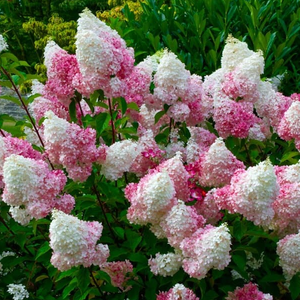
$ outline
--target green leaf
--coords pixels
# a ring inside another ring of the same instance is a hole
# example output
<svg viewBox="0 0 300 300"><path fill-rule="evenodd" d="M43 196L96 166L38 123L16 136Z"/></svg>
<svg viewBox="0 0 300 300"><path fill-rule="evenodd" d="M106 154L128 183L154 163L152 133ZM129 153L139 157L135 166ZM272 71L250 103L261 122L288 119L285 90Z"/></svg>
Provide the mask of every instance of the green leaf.
<svg viewBox="0 0 300 300"><path fill-rule="evenodd" d="M71 121L73 121L75 123L77 122L76 107L76 101L74 100L72 100L69 106L69 113Z"/></svg>
<svg viewBox="0 0 300 300"><path fill-rule="evenodd" d="M41 257L41 256L45 254L51 249L49 245L49 243L47 240L38 250L36 256L36 260Z"/></svg>
<svg viewBox="0 0 300 300"><path fill-rule="evenodd" d="M14 55L12 53L8 53L6 52L7 53L2 53L0 56L2 58L6 58L11 60L15 62L19 61L18 60L18 58Z"/></svg>
<svg viewBox="0 0 300 300"><path fill-rule="evenodd" d="M96 116L96 127L97 135L100 136L103 131L107 128L111 119L110 115L107 113L101 113Z"/></svg>
<svg viewBox="0 0 300 300"><path fill-rule="evenodd" d="M130 109L137 111L139 111L139 109L138 105L134 102L131 102L127 104L127 108Z"/></svg>
<svg viewBox="0 0 300 300"><path fill-rule="evenodd" d="M70 292L77 288L77 278L73 278L73 279L70 283L63 291L63 299L66 299L70 294Z"/></svg>
<svg viewBox="0 0 300 300"><path fill-rule="evenodd" d="M292 300L296 300L300 294L300 273L296 273L298 274L294 275L290 282L289 290L290 290L292 298Z"/></svg>
<svg viewBox="0 0 300 300"><path fill-rule="evenodd" d="M119 103L121 110L123 116L126 112L127 108L127 104L124 98L122 97L120 97L119 99Z"/></svg>
<svg viewBox="0 0 300 300"><path fill-rule="evenodd" d="M280 165L287 161L289 161L296 156L299 156L300 154L300 153L295 151L293 152L289 152L284 154L281 159L280 161Z"/></svg>
<svg viewBox="0 0 300 300"><path fill-rule="evenodd" d="M122 239L124 239L124 236L125 232L123 228L119 227L114 227L114 230L118 236Z"/></svg>
<svg viewBox="0 0 300 300"><path fill-rule="evenodd" d="M90 283L90 277L89 270L86 268L82 268L78 271L77 275L77 278L78 286L80 290L81 294L83 294L87 289Z"/></svg>
<svg viewBox="0 0 300 300"><path fill-rule="evenodd" d="M263 277L260 281L261 283L272 282L281 282L285 281L285 279L283 275L275 273L270 273L272 274L268 274Z"/></svg>
<svg viewBox="0 0 300 300"><path fill-rule="evenodd" d="M162 117L162 116L166 114L167 113L163 110L164 111L158 111L160 112L156 113L155 118L155 125Z"/></svg>

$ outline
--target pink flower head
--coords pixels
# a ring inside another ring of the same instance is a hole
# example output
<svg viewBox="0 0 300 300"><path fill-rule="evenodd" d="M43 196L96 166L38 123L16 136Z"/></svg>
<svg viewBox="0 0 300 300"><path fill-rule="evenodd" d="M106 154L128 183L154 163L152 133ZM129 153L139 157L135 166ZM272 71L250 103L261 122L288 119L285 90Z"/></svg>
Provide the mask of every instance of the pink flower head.
<svg viewBox="0 0 300 300"><path fill-rule="evenodd" d="M202 154L196 164L198 167L197 173L200 186L212 186L216 187L225 185L230 183L231 178L237 169L245 169L245 165L234 156L226 147L224 142L222 138L217 138L213 144L212 144L207 152Z"/></svg>
<svg viewBox="0 0 300 300"><path fill-rule="evenodd" d="M91 173L92 169L92 163L100 159L102 154L102 147L97 149L95 144L96 140L96 131L90 128L82 129L77 124L68 122L54 115L53 111L49 111L45 114L47 118L44 123L45 148L50 160L54 164L63 165L66 169L70 178L74 180L85 181Z"/></svg>
<svg viewBox="0 0 300 300"><path fill-rule="evenodd" d="M225 223L218 227L213 227L212 225L208 225L204 228L200 228L191 236L183 240L180 246L180 248L184 257L183 266L184 271L192 277L199 279L204 278L209 270L213 268L220 270L223 270L229 263L231 259L229 252L230 252L231 238L229 231Z"/></svg>
<svg viewBox="0 0 300 300"><path fill-rule="evenodd" d="M261 118L265 118L269 121L271 125L276 131L286 111L288 110L292 103L291 97L287 97L280 93L274 90L271 83L267 81L261 81L258 86L258 90L260 95L258 99L255 104L255 108L257 113Z"/></svg>
<svg viewBox="0 0 300 300"><path fill-rule="evenodd" d="M190 163L194 162L199 159L200 154L208 150L210 146L214 143L216 139L216 135L201 127L188 127L189 131L191 135L190 139L188 141L186 149L187 157L187 162Z"/></svg>
<svg viewBox="0 0 300 300"><path fill-rule="evenodd" d="M157 296L156 300L199 300L198 296L197 298L193 291L185 287L181 284L177 284L167 292L160 292Z"/></svg>
<svg viewBox="0 0 300 300"><path fill-rule="evenodd" d="M101 270L105 272L110 276L112 285L119 288L120 289L124 292L125 292L131 289L131 288L132 287L127 285L127 281L131 278L130 273L134 272L133 271L133 266L129 260L124 260L126 261L122 261L106 262L101 268Z"/></svg>
<svg viewBox="0 0 300 300"><path fill-rule="evenodd" d="M254 115L253 110L253 104L249 102L237 102L228 98L223 95L219 94L217 101L215 101L214 114L215 127L221 137L226 138L231 135L232 136L240 138L245 138L248 136L250 128L255 124L259 122L259 118Z"/></svg>
<svg viewBox="0 0 300 300"><path fill-rule="evenodd" d="M300 271L300 263L299 259L300 251L300 232L297 234L287 235L286 237L280 240L277 244L277 253L279 256L279 264L282 268L283 269L283 273L287 281L290 281L294 275Z"/></svg>
<svg viewBox="0 0 300 300"><path fill-rule="evenodd" d="M5 188L3 194L3 201L10 205L17 207L24 206L28 215L37 219L47 216L54 207L63 207L66 212L70 212L75 204L74 197L67 195L60 197L59 195L66 184L67 178L61 170L50 171L48 166L43 160L36 160L13 154L6 159L3 168L3 179L5 184Z"/></svg>
<svg viewBox="0 0 300 300"><path fill-rule="evenodd" d="M214 191L214 198L220 210L221 209L226 209L233 213L237 212L245 216L249 220L254 222L254 224L262 226L268 226L274 216L274 212L272 205L279 193L279 188L274 170L269 160L260 163L256 166L248 168L247 171L240 169L235 172L231 180L231 184Z"/></svg>
<svg viewBox="0 0 300 300"><path fill-rule="evenodd" d="M298 150L300 149L300 123L299 119L300 107L300 102L296 101L291 104L291 105L285 113L278 127L278 133L280 137L286 140L288 140L295 139L295 143Z"/></svg>
<svg viewBox="0 0 300 300"><path fill-rule="evenodd" d="M153 136L153 132L150 130L146 130L139 140L138 143L140 145L141 151L137 156L134 161L130 168L130 172L132 172L136 174L136 175L140 177L145 175L149 169L155 168L163 159L164 150L163 152L158 146Z"/></svg>
<svg viewBox="0 0 300 300"><path fill-rule="evenodd" d="M106 261L109 255L109 250L107 245L100 244L96 244L102 233L103 227L101 223L95 221L93 222L88 222L80 220L76 217L69 215L57 210L53 210L52 215L53 219L50 225L50 247L52 248L53 252L51 259L52 265L61 271L67 270L75 266L82 265L85 267L91 266L92 264L102 266Z"/></svg>
<svg viewBox="0 0 300 300"><path fill-rule="evenodd" d="M265 294L258 290L257 284L249 283L240 288L236 288L234 292L230 292L228 293L228 297L226 297L226 300L273 300L273 297L269 294Z"/></svg>
<svg viewBox="0 0 300 300"><path fill-rule="evenodd" d="M206 221L203 217L197 213L196 209L192 206L188 206L182 201L178 199L178 203L172 207L170 211L166 213L166 214L160 223L161 228L163 229L170 245L175 248L179 248L180 244L182 240L189 237L200 228L203 227Z"/></svg>
<svg viewBox="0 0 300 300"><path fill-rule="evenodd" d="M74 77L79 73L79 69L77 60L75 55L70 55L64 50L59 47L54 41L50 41L46 46L45 51L45 64L47 68L47 75L48 79L45 86L44 93L50 95L55 95L62 104L68 108L71 99L74 95L75 90L72 82Z"/></svg>
<svg viewBox="0 0 300 300"><path fill-rule="evenodd" d="M176 198L180 199L184 201L188 200L189 195L189 191L188 184L189 175L184 166L182 162L181 153L177 152L175 156L172 158L160 164L157 168L157 170L161 172L165 171L167 172L174 183L174 185L176 192Z"/></svg>
<svg viewBox="0 0 300 300"><path fill-rule="evenodd" d="M117 32L98 19L86 8L80 15L78 22L78 28L76 38L76 55L82 77L77 80L78 84L83 86L83 90L93 92L94 90L101 89L105 91L107 96L111 96L111 87L110 85L111 77L117 76L118 78L123 79L128 76L132 72L134 61L134 54L132 48L127 48L124 40L119 36ZM86 89L85 85L89 85L89 89ZM79 85L78 90L82 89Z"/></svg>
<svg viewBox="0 0 300 300"><path fill-rule="evenodd" d="M156 170L151 170L147 175L142 178L138 184L134 183L130 183L125 190L125 195L131 205L128 210L127 217L129 221L136 224L145 225L148 223L154 224L158 224L165 213L169 211L172 206L176 203L174 183L166 171L160 172Z"/></svg>

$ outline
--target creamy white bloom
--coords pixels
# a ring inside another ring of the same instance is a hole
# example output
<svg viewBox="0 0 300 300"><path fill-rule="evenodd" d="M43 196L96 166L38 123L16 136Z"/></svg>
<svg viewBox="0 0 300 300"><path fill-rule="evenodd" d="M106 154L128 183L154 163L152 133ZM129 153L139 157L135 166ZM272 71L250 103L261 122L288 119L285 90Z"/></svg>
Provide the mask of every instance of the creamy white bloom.
<svg viewBox="0 0 300 300"><path fill-rule="evenodd" d="M4 51L8 49L8 45L1 34L0 35L0 54L3 50Z"/></svg>
<svg viewBox="0 0 300 300"><path fill-rule="evenodd" d="M8 287L8 293L9 293L13 296L13 300L23 300L25 298L29 298L29 294L24 285L20 284L9 284Z"/></svg>

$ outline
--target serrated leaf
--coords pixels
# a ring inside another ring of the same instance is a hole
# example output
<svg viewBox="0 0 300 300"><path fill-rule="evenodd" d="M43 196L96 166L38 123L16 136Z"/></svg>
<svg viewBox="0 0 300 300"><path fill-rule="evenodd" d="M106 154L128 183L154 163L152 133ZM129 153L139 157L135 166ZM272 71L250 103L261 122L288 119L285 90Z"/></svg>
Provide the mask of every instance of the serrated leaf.
<svg viewBox="0 0 300 300"><path fill-rule="evenodd" d="M77 122L76 107L76 101L74 100L72 100L69 106L69 113L71 121L73 121L75 123Z"/></svg>
<svg viewBox="0 0 300 300"><path fill-rule="evenodd" d="M161 111L157 113L156 112L155 119L155 125L162 117L162 116L166 114L166 112L165 111Z"/></svg>
<svg viewBox="0 0 300 300"><path fill-rule="evenodd" d="M37 277L35 281L36 282L42 281L43 280L49 278L49 276L47 275L41 275Z"/></svg>
<svg viewBox="0 0 300 300"><path fill-rule="evenodd" d="M118 236L122 239L124 239L124 236L125 232L123 228L119 227L114 227L114 230Z"/></svg>
<svg viewBox="0 0 300 300"><path fill-rule="evenodd" d="M21 106L21 104L20 100L16 97L8 95L1 95L0 98L11 101L12 102L20 106Z"/></svg>
<svg viewBox="0 0 300 300"><path fill-rule="evenodd" d="M127 104L127 108L130 109L137 111L139 111L139 109L138 105L134 102L131 102Z"/></svg>
<svg viewBox="0 0 300 300"><path fill-rule="evenodd" d="M260 282L264 283L267 282L281 282L285 281L285 279L283 275L274 273L270 273L272 274L268 274L261 279Z"/></svg>
<svg viewBox="0 0 300 300"><path fill-rule="evenodd" d="M65 299L69 296L70 292L74 290L76 287L77 289L77 280L78 279L74 278L73 279L70 283L63 291L63 299Z"/></svg>

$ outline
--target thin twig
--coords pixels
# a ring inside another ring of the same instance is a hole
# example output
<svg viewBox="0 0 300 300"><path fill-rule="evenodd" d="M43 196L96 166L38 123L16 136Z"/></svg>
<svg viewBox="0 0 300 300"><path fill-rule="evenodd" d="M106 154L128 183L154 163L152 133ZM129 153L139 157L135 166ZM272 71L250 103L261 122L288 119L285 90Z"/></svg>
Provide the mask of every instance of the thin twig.
<svg viewBox="0 0 300 300"><path fill-rule="evenodd" d="M100 295L104 298L101 299L105 299L105 297L103 293L100 288L100 287L97 282L92 272L91 268L89 268L89 271L94 283L99 291Z"/></svg>
<svg viewBox="0 0 300 300"><path fill-rule="evenodd" d="M112 107L110 98L108 98L109 109L111 118L111 122L112 134L112 142L115 143L115 129L114 125L113 116Z"/></svg>
<svg viewBox="0 0 300 300"><path fill-rule="evenodd" d="M3 137L7 137L6 136L2 129L0 129L0 132Z"/></svg>

